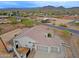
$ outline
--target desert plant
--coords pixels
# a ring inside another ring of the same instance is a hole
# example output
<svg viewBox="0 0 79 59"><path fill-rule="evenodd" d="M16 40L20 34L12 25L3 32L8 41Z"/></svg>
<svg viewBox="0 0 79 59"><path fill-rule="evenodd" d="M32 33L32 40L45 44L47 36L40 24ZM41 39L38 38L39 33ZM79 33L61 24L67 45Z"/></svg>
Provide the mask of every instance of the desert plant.
<svg viewBox="0 0 79 59"><path fill-rule="evenodd" d="M33 20L28 19L24 19L20 22L23 24L28 27L32 27L34 23Z"/></svg>
<svg viewBox="0 0 79 59"><path fill-rule="evenodd" d="M63 27L67 27L67 25L63 24L59 24L59 26Z"/></svg>
<svg viewBox="0 0 79 59"><path fill-rule="evenodd" d="M9 19L11 22L11 24L17 24L17 22L16 17L9 17Z"/></svg>
<svg viewBox="0 0 79 59"><path fill-rule="evenodd" d="M76 22L75 25L79 25L79 22Z"/></svg>

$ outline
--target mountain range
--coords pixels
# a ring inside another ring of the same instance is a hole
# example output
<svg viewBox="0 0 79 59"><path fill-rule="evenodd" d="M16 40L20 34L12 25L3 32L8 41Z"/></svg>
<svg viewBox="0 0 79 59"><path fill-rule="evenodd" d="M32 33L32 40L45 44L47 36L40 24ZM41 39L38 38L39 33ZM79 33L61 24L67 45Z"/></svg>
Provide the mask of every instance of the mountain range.
<svg viewBox="0 0 79 59"><path fill-rule="evenodd" d="M0 8L0 10L23 10L36 9L79 9L79 7L76 7L66 8L62 6L56 7L48 5L48 6L39 7L29 8Z"/></svg>
<svg viewBox="0 0 79 59"><path fill-rule="evenodd" d="M23 11L19 13L23 14L21 13L25 12L24 13L28 14L32 13L34 15L38 15L42 14L42 13L46 15L47 13L49 16L54 15L79 15L79 7L77 7L65 8L62 6L56 7L48 5L48 6L39 7L31 8L6 8L0 9L1 12L5 11L18 11L16 10L21 11ZM9 12L7 12L7 13L8 13Z"/></svg>

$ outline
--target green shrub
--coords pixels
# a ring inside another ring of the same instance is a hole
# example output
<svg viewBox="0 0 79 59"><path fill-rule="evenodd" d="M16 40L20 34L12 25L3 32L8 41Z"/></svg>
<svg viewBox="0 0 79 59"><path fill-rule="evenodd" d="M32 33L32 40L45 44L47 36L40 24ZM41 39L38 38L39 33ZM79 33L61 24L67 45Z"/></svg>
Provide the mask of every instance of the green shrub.
<svg viewBox="0 0 79 59"><path fill-rule="evenodd" d="M76 22L75 25L79 25L79 22Z"/></svg>
<svg viewBox="0 0 79 59"><path fill-rule="evenodd" d="M17 23L16 19L12 19L12 24L17 24Z"/></svg>
<svg viewBox="0 0 79 59"><path fill-rule="evenodd" d="M23 24L28 27L32 27L34 23L33 20L28 19L24 19L20 22Z"/></svg>
<svg viewBox="0 0 79 59"><path fill-rule="evenodd" d="M67 30L63 30L63 34L62 38L63 36L66 40L66 38L70 38L71 36L71 32Z"/></svg>
<svg viewBox="0 0 79 59"><path fill-rule="evenodd" d="M17 22L16 17L10 17L9 19L11 22L11 24L17 24Z"/></svg>
<svg viewBox="0 0 79 59"><path fill-rule="evenodd" d="M59 24L59 26L63 27L67 27L67 25L63 24Z"/></svg>
<svg viewBox="0 0 79 59"><path fill-rule="evenodd" d="M63 30L64 34L67 35L71 32L67 30Z"/></svg>

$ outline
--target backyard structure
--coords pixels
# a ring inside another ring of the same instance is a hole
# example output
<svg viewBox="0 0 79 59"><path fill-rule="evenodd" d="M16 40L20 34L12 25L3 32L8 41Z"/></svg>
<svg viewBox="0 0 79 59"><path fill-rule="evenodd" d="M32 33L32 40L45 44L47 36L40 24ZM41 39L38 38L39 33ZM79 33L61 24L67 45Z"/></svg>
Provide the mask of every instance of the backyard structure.
<svg viewBox="0 0 79 59"><path fill-rule="evenodd" d="M12 47L10 43L9 45L9 42L12 38L13 40L13 36L14 38L15 34L19 34L21 31L21 29L18 29L11 31L1 35L0 36L2 39L7 49L9 49L9 47ZM12 53L8 53L5 48L2 42L1 41L0 39L0 48L1 46L0 51L0 57L7 57L5 58L9 57L7 58L13 57L13 51Z"/></svg>

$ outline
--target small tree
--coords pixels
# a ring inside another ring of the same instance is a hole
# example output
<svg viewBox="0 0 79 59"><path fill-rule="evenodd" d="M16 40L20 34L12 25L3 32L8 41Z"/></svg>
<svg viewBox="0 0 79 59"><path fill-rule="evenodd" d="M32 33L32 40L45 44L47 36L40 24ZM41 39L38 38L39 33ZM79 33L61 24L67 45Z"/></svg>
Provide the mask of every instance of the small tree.
<svg viewBox="0 0 79 59"><path fill-rule="evenodd" d="M29 19L24 19L20 22L23 24L28 27L32 27L34 25L34 21Z"/></svg>
<svg viewBox="0 0 79 59"><path fill-rule="evenodd" d="M11 22L11 24L17 24L17 22L16 17L10 17L10 19L9 19Z"/></svg>
<svg viewBox="0 0 79 59"><path fill-rule="evenodd" d="M63 27L67 27L67 25L63 24L59 24L59 26Z"/></svg>
<svg viewBox="0 0 79 59"><path fill-rule="evenodd" d="M79 26L79 22L75 22L75 25Z"/></svg>
<svg viewBox="0 0 79 59"><path fill-rule="evenodd" d="M17 24L17 22L14 18L12 21L12 24Z"/></svg>

